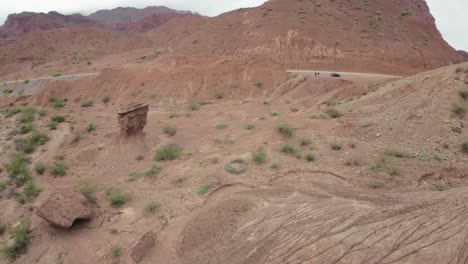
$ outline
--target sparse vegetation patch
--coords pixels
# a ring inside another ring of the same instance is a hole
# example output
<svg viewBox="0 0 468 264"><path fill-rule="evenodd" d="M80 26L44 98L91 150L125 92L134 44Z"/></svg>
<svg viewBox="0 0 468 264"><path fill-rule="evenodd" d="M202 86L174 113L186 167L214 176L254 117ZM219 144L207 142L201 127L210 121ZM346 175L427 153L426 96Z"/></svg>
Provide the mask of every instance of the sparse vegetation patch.
<svg viewBox="0 0 468 264"><path fill-rule="evenodd" d="M182 148L176 144L169 144L163 146L156 150L154 159L157 161L169 161L177 159L182 153Z"/></svg>
<svg viewBox="0 0 468 264"><path fill-rule="evenodd" d="M241 174L247 170L248 166L248 161L244 159L235 159L225 164L224 168L225 170L226 171L233 174Z"/></svg>

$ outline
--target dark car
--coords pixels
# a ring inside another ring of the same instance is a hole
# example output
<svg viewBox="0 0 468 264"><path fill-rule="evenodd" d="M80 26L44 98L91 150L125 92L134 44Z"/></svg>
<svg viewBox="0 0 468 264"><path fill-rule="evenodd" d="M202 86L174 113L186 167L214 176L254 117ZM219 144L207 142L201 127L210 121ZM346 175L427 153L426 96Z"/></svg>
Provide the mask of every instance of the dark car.
<svg viewBox="0 0 468 264"><path fill-rule="evenodd" d="M341 77L341 75L335 72L333 72L332 74L331 72L331 77L337 77L335 78Z"/></svg>

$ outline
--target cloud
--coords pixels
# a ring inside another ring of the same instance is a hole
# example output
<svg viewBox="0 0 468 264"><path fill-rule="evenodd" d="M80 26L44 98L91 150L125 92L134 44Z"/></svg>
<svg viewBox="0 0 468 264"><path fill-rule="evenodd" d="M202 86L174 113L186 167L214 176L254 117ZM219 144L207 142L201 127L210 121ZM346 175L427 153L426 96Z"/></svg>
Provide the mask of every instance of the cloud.
<svg viewBox="0 0 468 264"><path fill-rule="evenodd" d="M160 0L70 0L66 1L50 0L16 0L12 1L4 0L2 0L0 11L0 25L4 22L8 14L17 13L24 11L41 12L57 11L61 13L68 14L78 12L86 14L101 9L110 9L121 6L126 7L130 6L140 8L148 6L156 6L161 5L180 10L187 10L209 16L215 16L228 11L243 7L248 7L257 6L263 4L267 0ZM465 32L468 27L468 16L465 14L468 9L468 0L452 0L448 1L436 0L427 0L432 12L436 19L437 25L446 40L455 48L468 50L468 36Z"/></svg>

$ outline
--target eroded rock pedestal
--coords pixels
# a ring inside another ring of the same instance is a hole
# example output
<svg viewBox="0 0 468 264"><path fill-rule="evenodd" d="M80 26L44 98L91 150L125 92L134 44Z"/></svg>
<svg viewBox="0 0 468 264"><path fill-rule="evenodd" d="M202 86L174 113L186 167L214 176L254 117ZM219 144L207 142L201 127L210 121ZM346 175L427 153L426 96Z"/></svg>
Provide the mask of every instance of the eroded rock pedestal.
<svg viewBox="0 0 468 264"><path fill-rule="evenodd" d="M149 105L141 103L130 103L129 105L120 109L118 113L118 119L121 129L121 134L125 136L129 136L137 134L141 132L147 123L147 113L149 109Z"/></svg>

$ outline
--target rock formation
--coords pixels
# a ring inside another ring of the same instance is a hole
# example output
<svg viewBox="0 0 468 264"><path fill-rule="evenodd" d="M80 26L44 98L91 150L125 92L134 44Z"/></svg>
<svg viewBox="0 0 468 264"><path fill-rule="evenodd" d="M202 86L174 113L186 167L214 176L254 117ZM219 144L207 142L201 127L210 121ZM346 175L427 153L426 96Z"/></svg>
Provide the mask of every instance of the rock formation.
<svg viewBox="0 0 468 264"><path fill-rule="evenodd" d="M91 204L80 194L71 190L61 190L53 193L38 207L37 215L45 220L51 225L61 228L69 229L76 220L82 220L91 219L93 214Z"/></svg>
<svg viewBox="0 0 468 264"><path fill-rule="evenodd" d="M120 109L118 113L118 119L121 129L121 134L127 136L135 135L141 132L147 123L147 113L149 109L149 105L140 103L130 103L129 105Z"/></svg>
<svg viewBox="0 0 468 264"><path fill-rule="evenodd" d="M131 252L131 256L133 260L137 263L140 263L152 248L154 247L155 243L155 236L153 232L149 232L145 234L132 246Z"/></svg>

